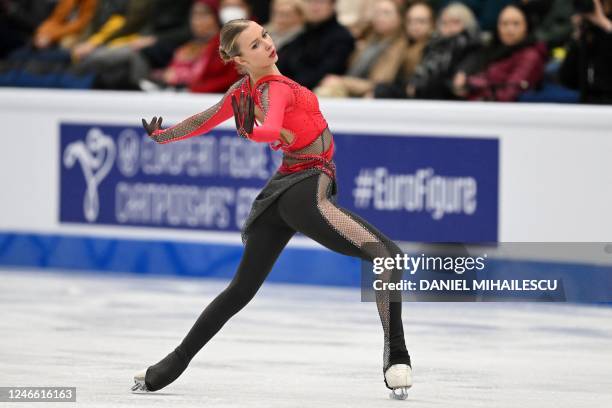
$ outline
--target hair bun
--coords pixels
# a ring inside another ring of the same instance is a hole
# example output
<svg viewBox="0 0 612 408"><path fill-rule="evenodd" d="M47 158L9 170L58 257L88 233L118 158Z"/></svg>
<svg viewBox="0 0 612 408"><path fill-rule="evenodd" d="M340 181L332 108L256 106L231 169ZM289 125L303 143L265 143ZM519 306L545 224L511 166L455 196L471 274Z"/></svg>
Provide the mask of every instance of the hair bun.
<svg viewBox="0 0 612 408"><path fill-rule="evenodd" d="M222 60L226 61L226 62L230 60L231 58L227 52L221 47L219 47L219 52L222 59Z"/></svg>

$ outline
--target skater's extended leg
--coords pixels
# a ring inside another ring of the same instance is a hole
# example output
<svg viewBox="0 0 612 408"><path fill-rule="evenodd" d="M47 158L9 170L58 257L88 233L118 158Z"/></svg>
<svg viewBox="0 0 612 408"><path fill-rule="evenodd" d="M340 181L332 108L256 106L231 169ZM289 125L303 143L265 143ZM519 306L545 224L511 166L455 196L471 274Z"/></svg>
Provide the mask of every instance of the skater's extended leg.
<svg viewBox="0 0 612 408"><path fill-rule="evenodd" d="M403 255L401 249L391 240L362 218L346 209L337 206L328 199L331 180L326 174L322 174L306 179L288 189L279 199L279 207L281 215L287 224L334 251L371 261L376 257L393 257L398 254ZM376 291L376 301L384 332L383 373L393 364L410 364L410 357L406 349L401 314L401 301L392 301L389 291ZM385 282L398 282L401 278L401 269L391 269L381 273L380 278Z"/></svg>
<svg viewBox="0 0 612 408"><path fill-rule="evenodd" d="M278 214L277 202L269 207L253 222L238 269L232 281L203 311L180 345L157 364L148 368L146 372L146 385L148 390L153 391L160 389L174 381L185 369L191 360L204 345L220 330L227 321L247 304L254 296L263 283L281 252L296 231L285 224Z"/></svg>

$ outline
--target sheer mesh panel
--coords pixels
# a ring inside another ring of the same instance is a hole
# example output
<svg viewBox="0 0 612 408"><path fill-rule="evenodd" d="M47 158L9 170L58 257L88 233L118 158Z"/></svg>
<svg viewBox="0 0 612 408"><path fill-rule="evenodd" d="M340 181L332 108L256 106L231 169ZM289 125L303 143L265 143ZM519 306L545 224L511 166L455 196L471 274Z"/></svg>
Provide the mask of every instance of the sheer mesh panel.
<svg viewBox="0 0 612 408"><path fill-rule="evenodd" d="M325 174L321 174L318 178L317 199L317 205L321 214L333 229L357 247L365 251L370 261L377 257L388 257L393 256L386 243L357 220L334 205L328 198L329 188L332 180ZM376 302L384 333L383 366L383 373L390 366L390 314L391 302L389 290L382 291L377 289L376 294ZM378 276L385 283L392 281L393 269L388 269ZM364 245L368 243L376 243L376 245Z"/></svg>
<svg viewBox="0 0 612 408"><path fill-rule="evenodd" d="M303 148L291 152L287 151L284 152L283 163L288 166L294 165L298 163L302 163L309 160L312 160L312 157L302 157L305 155L320 155L328 150L332 142L332 135L328 127L321 134L308 145Z"/></svg>
<svg viewBox="0 0 612 408"><path fill-rule="evenodd" d="M164 132L153 137L156 142L161 143L167 142L173 139L180 138L196 130L206 122L218 112L227 98L244 83L244 78L243 80L238 81L231 86L220 101L206 110L188 118L173 127L165 129Z"/></svg>
<svg viewBox="0 0 612 408"><path fill-rule="evenodd" d="M266 116L269 109L269 83L263 83L265 84L258 89L260 96L261 105Z"/></svg>
<svg viewBox="0 0 612 408"><path fill-rule="evenodd" d="M255 105L255 115L256 121L255 123L260 126L264 122L265 118L265 114L261 108L257 105Z"/></svg>
<svg viewBox="0 0 612 408"><path fill-rule="evenodd" d="M321 134L307 146L301 149L293 151L283 150L283 161L281 167L284 172L290 172L299 171L308 168L318 168L331 178L336 178L336 167L334 161L324 156L331 156L329 149L333 147L333 137L328 128L325 128Z"/></svg>

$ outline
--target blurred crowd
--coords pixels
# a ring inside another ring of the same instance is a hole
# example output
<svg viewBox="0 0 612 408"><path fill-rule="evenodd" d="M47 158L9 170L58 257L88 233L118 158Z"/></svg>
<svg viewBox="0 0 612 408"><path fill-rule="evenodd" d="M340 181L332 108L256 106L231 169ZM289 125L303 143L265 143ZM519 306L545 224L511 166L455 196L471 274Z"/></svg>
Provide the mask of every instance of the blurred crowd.
<svg viewBox="0 0 612 408"><path fill-rule="evenodd" d="M232 64L224 64L218 52L220 27L227 21L238 18L250 18L265 27L274 40L279 58L277 65L282 73L324 97L384 98L587 103L612 104L612 0L194 0L0 0L0 86L29 87L219 93L224 92L240 77Z"/></svg>

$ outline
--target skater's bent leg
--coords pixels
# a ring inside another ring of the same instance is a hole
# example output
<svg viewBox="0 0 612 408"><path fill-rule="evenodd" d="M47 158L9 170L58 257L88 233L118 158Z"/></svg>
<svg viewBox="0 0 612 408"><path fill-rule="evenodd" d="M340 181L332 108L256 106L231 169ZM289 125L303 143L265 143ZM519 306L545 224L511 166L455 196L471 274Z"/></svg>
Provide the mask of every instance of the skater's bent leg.
<svg viewBox="0 0 612 408"><path fill-rule="evenodd" d="M402 250L391 240L364 219L346 209L337 206L328 199L331 180L326 174L321 174L306 179L288 189L279 199L279 207L281 215L287 224L330 249L343 254L359 257L370 262L376 257L394 257L398 254L403 255ZM401 314L401 298L394 302L389 291L376 291L376 301L384 333L383 371L393 364L410 364L410 357L406 349ZM401 269L389 269L380 275L382 282L399 282L401 278Z"/></svg>
<svg viewBox="0 0 612 408"><path fill-rule="evenodd" d="M275 204L273 204L253 222L237 272L227 288L216 297L202 313L180 346L189 361L225 323L231 317L244 307L255 295L271 270L281 252L295 232L278 217Z"/></svg>
<svg viewBox="0 0 612 408"><path fill-rule="evenodd" d="M287 226L278 215L276 202L266 209L252 224L241 260L236 273L229 285L205 308L179 346L165 358L155 365L148 368L146 375L147 388L152 391L162 388L172 382L184 371L191 360L204 345L220 330L227 321L247 304L254 296L263 283L286 244L295 233L293 229Z"/></svg>

